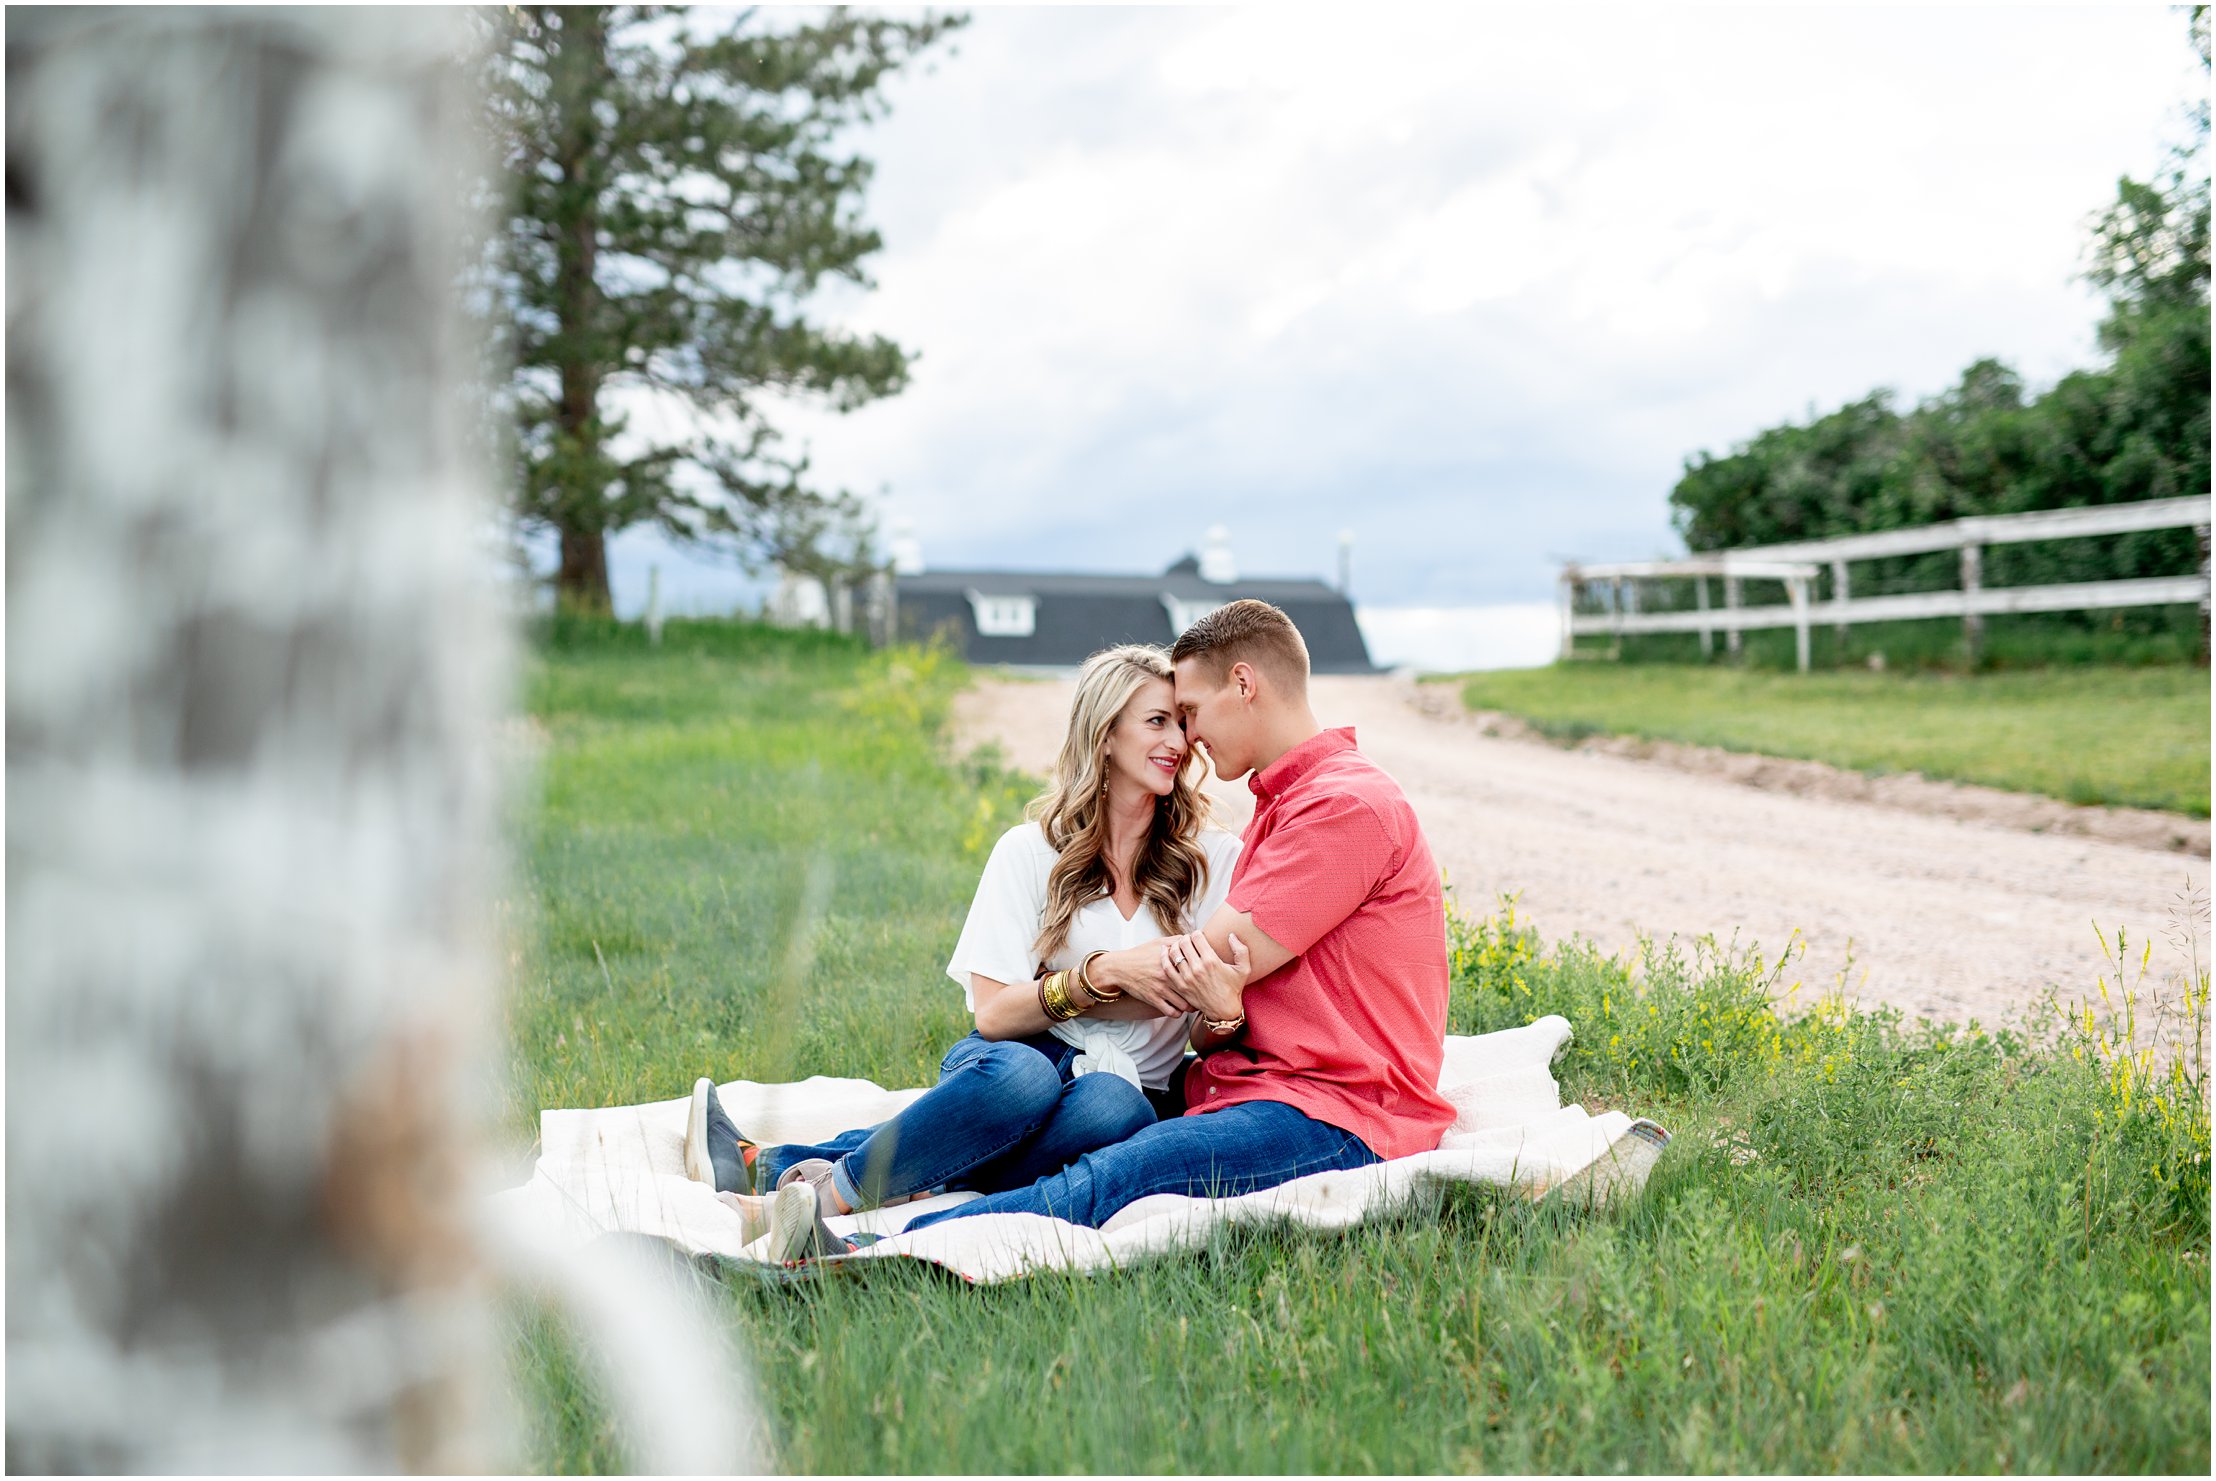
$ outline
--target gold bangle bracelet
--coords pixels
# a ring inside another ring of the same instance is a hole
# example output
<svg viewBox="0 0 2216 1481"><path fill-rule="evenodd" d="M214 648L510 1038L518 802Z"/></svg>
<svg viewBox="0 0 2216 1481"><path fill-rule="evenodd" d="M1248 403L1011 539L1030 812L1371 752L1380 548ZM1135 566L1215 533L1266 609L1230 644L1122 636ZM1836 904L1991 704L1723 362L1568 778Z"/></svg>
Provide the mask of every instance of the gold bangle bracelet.
<svg viewBox="0 0 2216 1481"><path fill-rule="evenodd" d="M1108 953L1104 949L1097 949L1085 955L1077 970L1078 983L1094 1000L1097 1005L1119 1001L1126 994L1120 989L1110 991L1097 984L1090 976L1090 968L1094 960Z"/></svg>
<svg viewBox="0 0 2216 1481"><path fill-rule="evenodd" d="M1243 1012L1238 1018L1227 1020L1213 1020L1203 1017L1201 1022L1205 1029L1212 1034L1229 1035L1235 1034L1245 1026L1246 1018Z"/></svg>
<svg viewBox="0 0 2216 1481"><path fill-rule="evenodd" d="M1042 1004L1049 1018L1055 1022L1066 1022L1080 1015L1083 1009L1070 998L1068 990L1069 972L1057 971L1042 979L1041 988Z"/></svg>

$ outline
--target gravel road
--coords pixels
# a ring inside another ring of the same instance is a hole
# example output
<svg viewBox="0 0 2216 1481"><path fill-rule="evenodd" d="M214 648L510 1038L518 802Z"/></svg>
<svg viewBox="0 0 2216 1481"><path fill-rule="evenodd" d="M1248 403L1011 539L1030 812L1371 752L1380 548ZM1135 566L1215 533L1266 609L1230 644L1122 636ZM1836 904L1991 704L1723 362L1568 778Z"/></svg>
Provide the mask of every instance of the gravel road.
<svg viewBox="0 0 2216 1481"><path fill-rule="evenodd" d="M2204 912L2209 879L2207 823L2186 824L2189 852L2173 836L2149 846L1997 822L1944 800L1933 784L1928 807L1774 790L1755 778L1703 773L1657 762L1491 734L1402 678L1316 678L1311 701L1325 725L1355 725L1361 747L1404 786L1463 907L1476 911L1509 890L1547 940L1582 934L1614 951L1630 947L1640 934L1756 943L1769 958L1799 929L1807 950L1785 979L1803 981L1803 1002L1845 972L1850 995L1917 1014L1997 1025L2036 1001L2047 984L2089 994L2104 965L2094 926L2156 941L2154 973L2182 969L2183 957L2166 939L2184 919L2180 896L2198 890ZM955 706L955 745L997 744L1011 763L1043 776L1059 743L1073 686L1066 680L982 679ZM1210 779L1207 788L1232 827L1243 827L1252 810L1247 785Z"/></svg>

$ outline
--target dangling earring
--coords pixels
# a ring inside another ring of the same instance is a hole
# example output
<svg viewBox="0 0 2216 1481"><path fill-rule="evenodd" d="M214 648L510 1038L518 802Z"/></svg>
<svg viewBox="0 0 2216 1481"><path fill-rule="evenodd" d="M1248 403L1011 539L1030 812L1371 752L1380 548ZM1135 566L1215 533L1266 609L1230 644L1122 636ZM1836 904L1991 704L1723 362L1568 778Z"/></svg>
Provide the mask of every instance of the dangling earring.
<svg viewBox="0 0 2216 1481"><path fill-rule="evenodd" d="M1104 754L1101 759L1101 766L1103 774L1103 778L1100 790L1100 794L1104 797L1109 793L1109 780L1107 775L1108 759Z"/></svg>

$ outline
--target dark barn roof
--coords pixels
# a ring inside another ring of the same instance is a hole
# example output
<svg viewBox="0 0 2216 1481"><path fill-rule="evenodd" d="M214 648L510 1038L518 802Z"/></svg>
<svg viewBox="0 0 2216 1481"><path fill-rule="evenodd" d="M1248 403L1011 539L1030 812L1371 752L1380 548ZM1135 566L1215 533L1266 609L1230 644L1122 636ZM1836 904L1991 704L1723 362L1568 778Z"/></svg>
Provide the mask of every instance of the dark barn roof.
<svg viewBox="0 0 2216 1481"><path fill-rule="evenodd" d="M1376 673L1346 596L1318 580L1258 578L1216 583L1202 579L1190 555L1161 575L1143 576L968 570L932 570L896 577L897 620L904 636L920 637L949 630L965 659L973 663L1072 668L1103 647L1127 641L1169 646L1175 638L1170 601L1209 607L1244 598L1261 599L1284 610L1301 632L1315 673ZM1026 636L983 635L977 632L971 594L987 597L1030 597L1034 603L1034 630Z"/></svg>

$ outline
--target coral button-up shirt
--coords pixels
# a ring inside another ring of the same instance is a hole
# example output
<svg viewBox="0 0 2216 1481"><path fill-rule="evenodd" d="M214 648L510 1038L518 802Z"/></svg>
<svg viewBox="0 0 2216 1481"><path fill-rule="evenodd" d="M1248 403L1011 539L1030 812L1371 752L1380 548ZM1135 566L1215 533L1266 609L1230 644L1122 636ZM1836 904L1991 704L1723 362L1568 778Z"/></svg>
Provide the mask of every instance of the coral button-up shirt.
<svg viewBox="0 0 2216 1481"><path fill-rule="evenodd" d="M1188 1115L1253 1100L1275 1100L1358 1137L1382 1159L1435 1149L1455 1112L1437 1092L1450 983L1441 877L1410 805L1395 781L1357 750L1352 728L1329 729L1295 747L1249 780L1258 805L1232 878L1228 902L1295 957L1246 989L1244 1037L1204 1057L1187 1077Z"/></svg>

